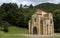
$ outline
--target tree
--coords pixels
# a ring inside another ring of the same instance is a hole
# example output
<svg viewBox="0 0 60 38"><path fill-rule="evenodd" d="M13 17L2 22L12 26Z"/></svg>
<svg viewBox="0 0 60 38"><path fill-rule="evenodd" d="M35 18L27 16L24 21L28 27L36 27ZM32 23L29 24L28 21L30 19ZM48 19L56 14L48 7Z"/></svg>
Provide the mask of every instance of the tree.
<svg viewBox="0 0 60 38"><path fill-rule="evenodd" d="M56 32L60 32L59 28L60 30L60 9L56 9L54 13L55 13L54 16L54 23Z"/></svg>
<svg viewBox="0 0 60 38"><path fill-rule="evenodd" d="M33 8L33 7L32 3L29 7L29 8Z"/></svg>
<svg viewBox="0 0 60 38"><path fill-rule="evenodd" d="M4 30L2 31L7 32L9 31L9 25L11 25L7 22L5 21L4 20L3 25Z"/></svg>
<svg viewBox="0 0 60 38"><path fill-rule="evenodd" d="M20 6L21 10L23 7L21 3Z"/></svg>

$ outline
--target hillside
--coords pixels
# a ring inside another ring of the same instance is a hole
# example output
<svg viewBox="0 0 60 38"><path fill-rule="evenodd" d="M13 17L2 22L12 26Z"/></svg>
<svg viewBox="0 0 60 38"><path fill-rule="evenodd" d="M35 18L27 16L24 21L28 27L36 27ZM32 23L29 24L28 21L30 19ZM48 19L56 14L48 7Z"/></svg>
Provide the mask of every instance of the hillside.
<svg viewBox="0 0 60 38"><path fill-rule="evenodd" d="M50 3L44 3L34 6L34 9L41 9L48 12L53 12L53 10L58 9L60 9L60 4L56 4Z"/></svg>

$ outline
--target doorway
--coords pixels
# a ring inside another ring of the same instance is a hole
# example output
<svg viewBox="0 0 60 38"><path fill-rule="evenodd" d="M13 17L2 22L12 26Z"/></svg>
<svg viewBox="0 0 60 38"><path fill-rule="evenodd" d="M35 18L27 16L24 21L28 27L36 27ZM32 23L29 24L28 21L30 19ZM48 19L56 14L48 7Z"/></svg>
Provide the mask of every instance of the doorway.
<svg viewBox="0 0 60 38"><path fill-rule="evenodd" d="M33 34L37 34L37 28L35 26L33 29Z"/></svg>

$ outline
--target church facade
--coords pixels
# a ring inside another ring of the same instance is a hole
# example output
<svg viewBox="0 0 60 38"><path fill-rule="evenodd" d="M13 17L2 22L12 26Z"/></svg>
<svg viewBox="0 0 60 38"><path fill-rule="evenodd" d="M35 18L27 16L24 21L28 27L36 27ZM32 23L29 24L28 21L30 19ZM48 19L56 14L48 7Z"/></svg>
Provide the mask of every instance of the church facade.
<svg viewBox="0 0 60 38"><path fill-rule="evenodd" d="M45 35L49 35L54 33L54 26L53 17L52 13L48 13L44 11L38 9L32 16L28 23L29 27L29 34L34 34Z"/></svg>

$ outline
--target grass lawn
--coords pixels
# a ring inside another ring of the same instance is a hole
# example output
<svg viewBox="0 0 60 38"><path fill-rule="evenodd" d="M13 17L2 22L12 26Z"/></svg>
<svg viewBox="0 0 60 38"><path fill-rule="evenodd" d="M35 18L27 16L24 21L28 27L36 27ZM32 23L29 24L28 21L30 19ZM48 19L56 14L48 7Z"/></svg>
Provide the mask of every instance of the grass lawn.
<svg viewBox="0 0 60 38"><path fill-rule="evenodd" d="M12 34L27 34L28 32L29 31L25 28L21 28L13 26L9 28L9 32L7 33Z"/></svg>
<svg viewBox="0 0 60 38"><path fill-rule="evenodd" d="M13 26L11 26L10 28L9 26L9 31L10 32L6 33L2 31L0 31L0 38L28 38L25 36L4 36L4 34L28 34L28 30L25 28L21 28Z"/></svg>
<svg viewBox="0 0 60 38"><path fill-rule="evenodd" d="M27 38L27 36L4 36L1 38Z"/></svg>
<svg viewBox="0 0 60 38"><path fill-rule="evenodd" d="M4 38L28 38L24 36L10 36L8 37L1 37Z"/></svg>
<svg viewBox="0 0 60 38"><path fill-rule="evenodd" d="M10 28L9 26L9 31L10 32L6 33L2 31L0 31L0 34L28 34L28 30L25 28L21 28L13 26L11 26Z"/></svg>

